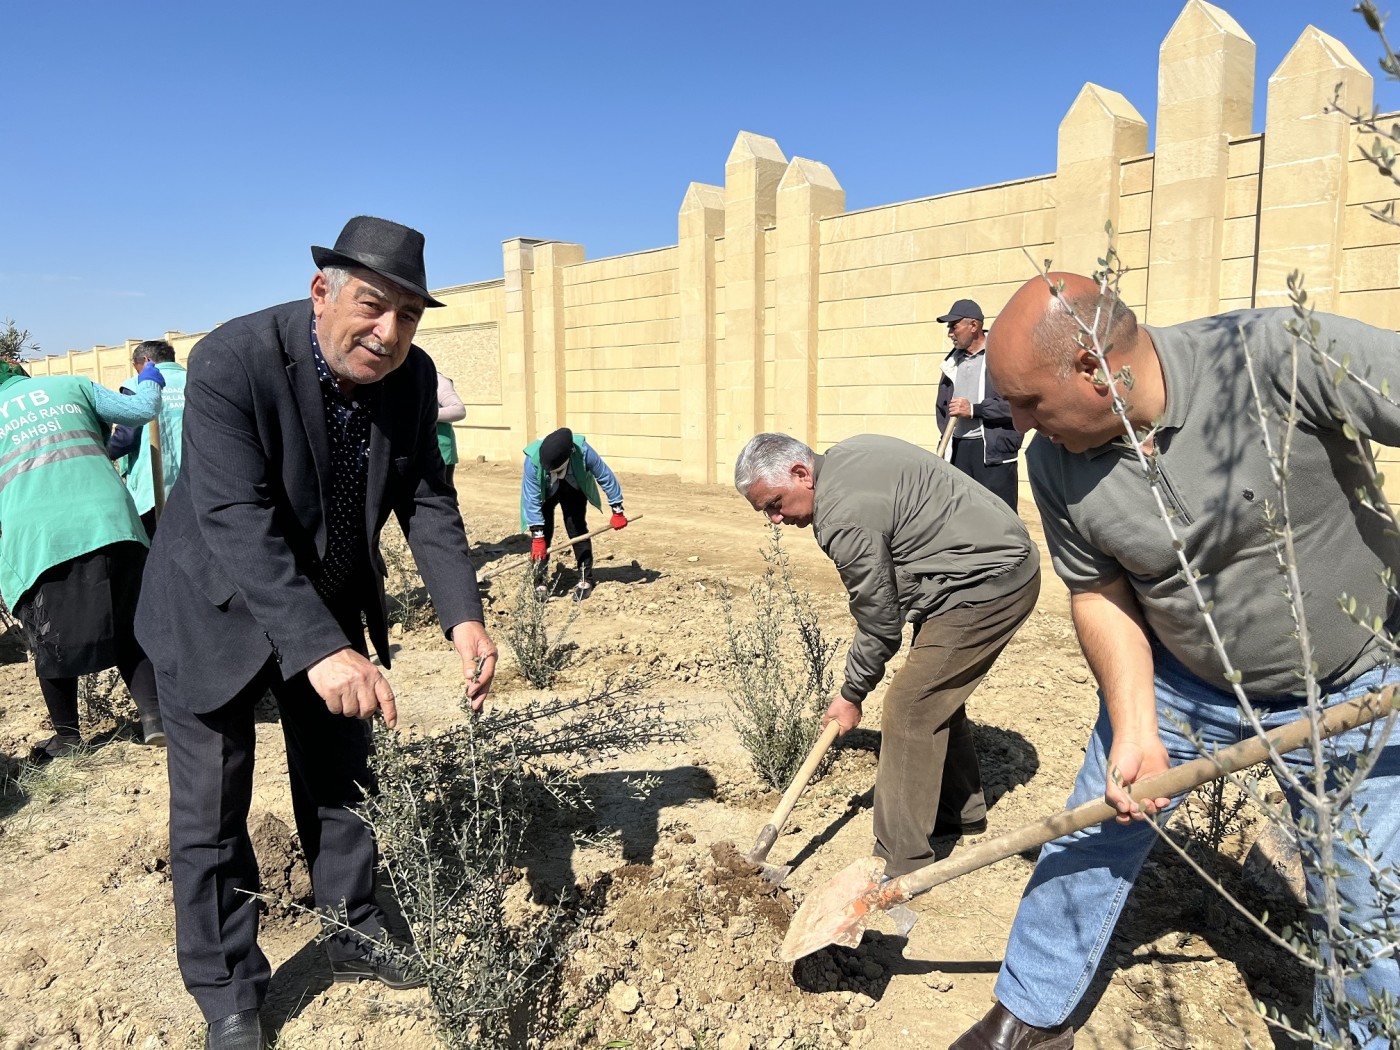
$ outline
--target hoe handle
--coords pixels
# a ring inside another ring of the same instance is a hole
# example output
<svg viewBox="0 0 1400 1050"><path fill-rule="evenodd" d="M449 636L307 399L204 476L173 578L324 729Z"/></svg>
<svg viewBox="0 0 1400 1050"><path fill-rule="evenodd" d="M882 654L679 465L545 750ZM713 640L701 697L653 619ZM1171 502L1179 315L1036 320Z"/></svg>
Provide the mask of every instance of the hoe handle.
<svg viewBox="0 0 1400 1050"><path fill-rule="evenodd" d="M605 525L580 536L572 537L557 543L548 549L547 554L552 555L567 549L576 544L614 530L611 525ZM521 556L506 562L478 575L478 581L487 580L525 564L530 560L528 556ZM628 524L640 520L644 515L638 514L628 518Z"/></svg>
<svg viewBox="0 0 1400 1050"><path fill-rule="evenodd" d="M967 873L1067 834L1099 824L1118 815L1116 809L1102 800L1094 800L1043 819L895 879L880 895L891 904L910 898ZM1263 739L1256 735L1135 783L1129 791L1134 800L1176 796L1267 759L1269 751ZM1382 691L1331 707L1321 714L1317 739L1328 739L1400 709L1396 686L1388 686ZM1305 716L1269 732L1268 739L1280 754L1300 748L1314 740L1309 719Z"/></svg>

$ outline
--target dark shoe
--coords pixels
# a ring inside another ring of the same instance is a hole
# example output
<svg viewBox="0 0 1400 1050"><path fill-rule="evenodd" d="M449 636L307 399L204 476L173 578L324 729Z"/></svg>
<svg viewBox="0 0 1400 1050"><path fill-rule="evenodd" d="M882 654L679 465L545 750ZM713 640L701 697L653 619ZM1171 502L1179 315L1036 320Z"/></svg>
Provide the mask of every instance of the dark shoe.
<svg viewBox="0 0 1400 1050"><path fill-rule="evenodd" d="M139 719L142 729L142 743L148 746L161 747L166 746L166 738L157 698L153 694L145 698L137 698L137 704Z"/></svg>
<svg viewBox="0 0 1400 1050"><path fill-rule="evenodd" d="M161 718L158 712L153 715L143 716L142 721L142 742L145 746L166 747L166 736Z"/></svg>
<svg viewBox="0 0 1400 1050"><path fill-rule="evenodd" d="M408 989L422 987L426 982L422 969L421 957L413 946L392 941L389 946L376 945L369 947L363 955L349 959L331 962L334 983L357 982L364 979L374 979L393 989Z"/></svg>
<svg viewBox="0 0 1400 1050"><path fill-rule="evenodd" d="M541 602L546 601L549 595L549 588L543 584L537 584L534 589L535 598Z"/></svg>
<svg viewBox="0 0 1400 1050"><path fill-rule="evenodd" d="M82 737L57 734L34 745L31 749L29 757L31 762L36 765L43 765L47 764L55 759L67 757L79 750L83 745Z"/></svg>
<svg viewBox="0 0 1400 1050"><path fill-rule="evenodd" d="M266 1044L258 1010L250 1009L221 1018L209 1024L205 1042L205 1050L265 1050Z"/></svg>
<svg viewBox="0 0 1400 1050"><path fill-rule="evenodd" d="M591 579L581 579L576 585L573 592L573 601L582 601L589 597L595 585Z"/></svg>
<svg viewBox="0 0 1400 1050"><path fill-rule="evenodd" d="M984 1017L952 1043L948 1050L1071 1050L1074 1045L1074 1029L1067 1024L1052 1029L1033 1027L1021 1021L998 1001Z"/></svg>
<svg viewBox="0 0 1400 1050"><path fill-rule="evenodd" d="M951 823L936 822L932 835L935 838L955 836L955 837L979 835L986 832L988 828L988 822L985 817L975 821L964 823Z"/></svg>

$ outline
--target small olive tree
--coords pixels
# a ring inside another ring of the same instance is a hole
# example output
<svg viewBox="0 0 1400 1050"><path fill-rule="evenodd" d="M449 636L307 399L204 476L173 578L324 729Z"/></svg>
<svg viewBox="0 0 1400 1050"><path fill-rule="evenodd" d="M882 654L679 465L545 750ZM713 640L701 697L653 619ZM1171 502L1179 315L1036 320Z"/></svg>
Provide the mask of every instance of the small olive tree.
<svg viewBox="0 0 1400 1050"><path fill-rule="evenodd" d="M765 572L749 589L752 620L737 617L732 594L726 589L722 595L727 647L723 660L737 731L761 778L772 787L785 787L802 763L819 734L820 720L835 686L832 662L840 644L824 635L810 593L797 589L778 526L770 526L770 544L763 553Z"/></svg>

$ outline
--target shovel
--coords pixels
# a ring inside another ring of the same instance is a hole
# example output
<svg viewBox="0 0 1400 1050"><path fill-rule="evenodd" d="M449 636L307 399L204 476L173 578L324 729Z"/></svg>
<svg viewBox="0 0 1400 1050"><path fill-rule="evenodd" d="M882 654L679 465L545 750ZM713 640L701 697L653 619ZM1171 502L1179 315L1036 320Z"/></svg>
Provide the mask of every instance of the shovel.
<svg viewBox="0 0 1400 1050"><path fill-rule="evenodd" d="M791 865L772 865L765 863L766 859L789 815L804 791L818 765L837 736L840 729L835 720L829 722L815 742L808 756L795 775L792 782L780 801L768 823L761 829L753 846L748 852L742 855L745 860L760 867L762 876L773 884L780 884L791 871Z"/></svg>
<svg viewBox="0 0 1400 1050"><path fill-rule="evenodd" d="M829 945L858 946L871 913L889 910L900 935L907 935L917 917L904 903L936 886L990 864L1117 816L1116 809L1099 799L1053 815L896 878L883 880L884 859L869 857L854 862L803 903L791 923L780 952L781 959L790 963ZM1129 792L1135 800L1175 796L1267 759L1269 751L1264 741L1255 735L1226 748L1175 767L1134 784ZM1318 739L1325 739L1365 724L1400 709L1395 685L1381 691L1329 708L1320 719ZM1267 737L1279 753L1289 752L1313 742L1308 717L1303 717L1271 731Z"/></svg>

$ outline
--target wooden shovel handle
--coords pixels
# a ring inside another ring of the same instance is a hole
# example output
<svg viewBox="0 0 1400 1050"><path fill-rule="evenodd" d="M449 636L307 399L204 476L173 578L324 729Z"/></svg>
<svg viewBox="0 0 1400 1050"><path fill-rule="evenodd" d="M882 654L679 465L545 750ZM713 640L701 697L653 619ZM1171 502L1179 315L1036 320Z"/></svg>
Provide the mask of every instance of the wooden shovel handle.
<svg viewBox="0 0 1400 1050"><path fill-rule="evenodd" d="M950 415L941 435L936 454L939 458L943 458L955 427L956 419Z"/></svg>
<svg viewBox="0 0 1400 1050"><path fill-rule="evenodd" d="M815 742L807 758L797 772L774 812L770 822L777 830L782 828L795 805L800 798L817 767L839 733L839 725L833 720L827 724Z"/></svg>
<svg viewBox="0 0 1400 1050"><path fill-rule="evenodd" d="M576 544L614 530L611 525L606 525L582 535L566 539L557 543L548 549L547 554L555 554L567 549ZM518 557L478 575L478 581L488 580L527 563L531 559L527 555ZM638 514L627 519L629 524L642 519L644 515Z"/></svg>
<svg viewBox="0 0 1400 1050"><path fill-rule="evenodd" d="M1068 834L1096 825L1117 816L1117 810L1103 800L1094 800L1043 819L895 879L880 895L890 904L910 898L967 873ZM1267 759L1268 747L1256 734L1246 739L1133 784L1129 792L1134 800L1173 797ZM1388 686L1381 691L1331 707L1322 714L1318 738L1323 739L1351 730L1399 709L1396 686ZM1295 750L1313 740L1308 717L1303 717L1271 731L1267 736L1280 754Z"/></svg>

